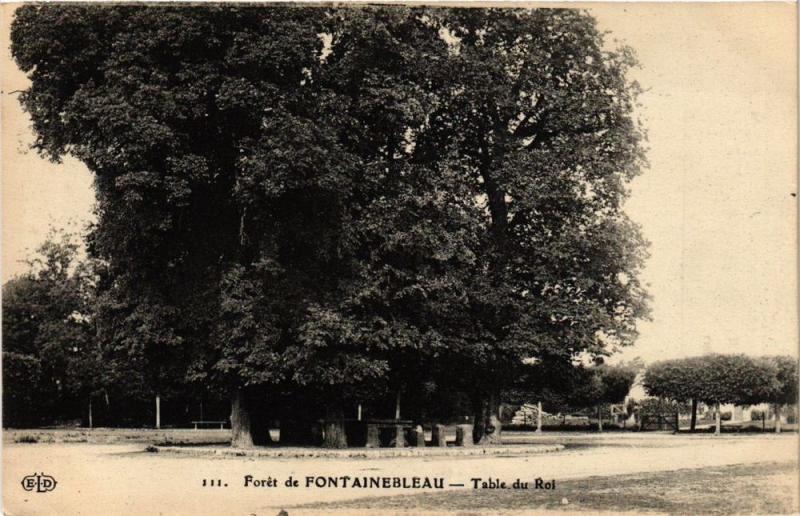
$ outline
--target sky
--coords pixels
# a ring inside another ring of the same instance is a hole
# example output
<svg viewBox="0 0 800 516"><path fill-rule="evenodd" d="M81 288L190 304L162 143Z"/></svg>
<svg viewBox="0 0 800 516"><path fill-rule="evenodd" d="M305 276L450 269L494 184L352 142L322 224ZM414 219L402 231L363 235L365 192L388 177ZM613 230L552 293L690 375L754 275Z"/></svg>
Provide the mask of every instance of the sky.
<svg viewBox="0 0 800 516"><path fill-rule="evenodd" d="M623 43L635 49L641 66L630 75L645 88L638 113L648 133L648 169L633 181L626 211L641 227L650 244L650 257L641 275L651 295L651 320L641 322L638 343L622 351L615 360L641 358L647 362L705 353L798 354L797 276L797 122L796 13L794 4L616 4L588 5L602 30L609 31L608 46ZM33 140L26 115L20 110L15 91L25 89L27 79L12 63L8 48L9 5L2 10L2 196L2 282L25 269L20 261L44 239L50 226L81 225L92 219L94 197L91 174L78 162L67 158L61 164L49 163L27 148Z"/></svg>

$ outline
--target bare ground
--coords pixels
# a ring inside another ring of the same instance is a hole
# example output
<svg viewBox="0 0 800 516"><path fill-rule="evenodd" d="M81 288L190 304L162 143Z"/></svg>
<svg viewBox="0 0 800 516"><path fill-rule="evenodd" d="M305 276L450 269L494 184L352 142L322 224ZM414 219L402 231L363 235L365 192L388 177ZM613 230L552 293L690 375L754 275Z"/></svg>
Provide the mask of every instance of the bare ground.
<svg viewBox="0 0 800 516"><path fill-rule="evenodd" d="M604 477L593 477L562 482L555 491L535 490L471 490L467 492L449 492L394 496L380 499L380 508L387 513L410 514L432 511L457 512L462 515L519 512L586 512L694 514L796 514L800 508L798 501L796 464L791 462L750 464ZM302 505L298 509L313 512L362 512L375 507L375 499L365 498L345 502Z"/></svg>
<svg viewBox="0 0 800 516"><path fill-rule="evenodd" d="M532 456L356 458L309 459L248 457L222 458L145 453L146 439L137 431L138 438L126 439L123 431L121 444L64 443L14 443L11 435L4 439L3 501L7 514L121 514L277 514L281 508L293 515L326 512L349 514L362 508L383 514L394 511L421 513L439 510L477 513L536 512L567 509L593 512L611 510L683 512L675 507L686 503L685 513L712 512L715 505L704 502L705 497L734 502L744 512L784 512L785 507L796 510L798 435L725 436L649 434L584 434L529 436L524 440L533 443L561 442L567 446L563 452ZM303 487L306 476L440 477L446 480L445 490ZM475 491L470 488L470 479L476 477L512 482L517 478L531 481L538 477L556 480L556 490L543 499L540 492ZM20 479L35 472L51 475L59 482L55 490L46 494L23 491ZM244 487L246 474L258 479L278 479L278 487ZM202 487L203 480L220 479L221 487ZM403 495L410 505L397 506L391 495ZM774 500L776 490L792 493L792 502L785 497ZM284 486L290 476L301 481L300 487ZM749 469L725 470L729 466L760 466ZM562 497L569 500L565 508L560 505Z"/></svg>

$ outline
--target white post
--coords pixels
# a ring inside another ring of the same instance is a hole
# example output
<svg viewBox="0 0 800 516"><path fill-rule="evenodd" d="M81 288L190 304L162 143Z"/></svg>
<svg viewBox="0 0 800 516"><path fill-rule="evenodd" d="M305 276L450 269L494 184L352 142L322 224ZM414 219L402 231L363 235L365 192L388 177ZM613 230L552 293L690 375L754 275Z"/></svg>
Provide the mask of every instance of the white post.
<svg viewBox="0 0 800 516"><path fill-rule="evenodd" d="M716 421L715 435L720 435L721 433L721 421L720 404L718 403L716 404L716 408L715 423Z"/></svg>
<svg viewBox="0 0 800 516"><path fill-rule="evenodd" d="M598 422L598 430L599 432L603 432L602 410L602 408L601 403L600 405L599 403L597 408Z"/></svg>
<svg viewBox="0 0 800 516"><path fill-rule="evenodd" d="M160 395L157 394L155 399L156 409L156 429L160 429Z"/></svg>
<svg viewBox="0 0 800 516"><path fill-rule="evenodd" d="M362 406L359 402L358 406L357 419L360 421L362 418Z"/></svg>
<svg viewBox="0 0 800 516"><path fill-rule="evenodd" d="M89 401L89 407L88 418L89 428L92 429L93 427L93 417L92 404L92 400L90 396Z"/></svg>
<svg viewBox="0 0 800 516"><path fill-rule="evenodd" d="M542 433L542 405L541 401L537 401L537 426L536 433Z"/></svg>
<svg viewBox="0 0 800 516"><path fill-rule="evenodd" d="M781 433L781 405L779 404L775 404L774 406L775 422L775 432L777 433Z"/></svg>

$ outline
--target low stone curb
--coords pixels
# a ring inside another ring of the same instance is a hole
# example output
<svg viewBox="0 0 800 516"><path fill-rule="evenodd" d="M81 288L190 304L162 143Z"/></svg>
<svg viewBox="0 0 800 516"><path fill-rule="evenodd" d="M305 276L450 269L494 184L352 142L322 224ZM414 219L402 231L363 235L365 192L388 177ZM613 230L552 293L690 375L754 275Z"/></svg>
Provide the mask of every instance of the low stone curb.
<svg viewBox="0 0 800 516"><path fill-rule="evenodd" d="M254 449L167 446L148 447L148 451L198 456L235 457L299 458L371 458L414 457L449 457L472 456L507 455L526 455L556 452L565 449L563 444L548 444L543 445L524 446L514 445L436 448L414 448L394 449L390 448L372 449L359 448L338 450L330 449L295 448L276 448Z"/></svg>

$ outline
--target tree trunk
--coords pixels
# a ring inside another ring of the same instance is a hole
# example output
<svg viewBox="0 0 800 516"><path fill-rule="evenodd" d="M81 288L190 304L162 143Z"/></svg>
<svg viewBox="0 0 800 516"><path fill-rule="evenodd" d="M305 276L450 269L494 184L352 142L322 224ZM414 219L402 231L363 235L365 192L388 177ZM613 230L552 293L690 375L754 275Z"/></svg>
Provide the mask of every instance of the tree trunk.
<svg viewBox="0 0 800 516"><path fill-rule="evenodd" d="M781 405L779 404L775 404L774 406L775 422L775 432L777 433L781 433Z"/></svg>
<svg viewBox="0 0 800 516"><path fill-rule="evenodd" d="M597 408L598 428L597 426L598 432L603 432L602 419L602 405L598 405Z"/></svg>
<svg viewBox="0 0 800 516"><path fill-rule="evenodd" d="M156 393L155 402L156 411L155 428L160 430L161 426L160 402L160 395Z"/></svg>
<svg viewBox="0 0 800 516"><path fill-rule="evenodd" d="M715 435L720 435L721 433L721 421L720 404L718 403L716 404L715 425L716 423L715 431Z"/></svg>
<svg viewBox="0 0 800 516"><path fill-rule="evenodd" d="M236 389L233 394L231 402L231 417L230 415L232 433L231 446L237 448L250 448L254 447L254 442L252 437L250 413L245 400L245 395L242 389Z"/></svg>
<svg viewBox="0 0 800 516"><path fill-rule="evenodd" d="M489 396L487 401L484 405L482 413L483 434L478 443L484 445L494 445L501 444L502 440L502 424L499 417L500 404L499 403L499 397L497 392L492 392Z"/></svg>
<svg viewBox="0 0 800 516"><path fill-rule="evenodd" d="M542 405L541 401L537 401L537 426L536 433L542 433Z"/></svg>
<svg viewBox="0 0 800 516"><path fill-rule="evenodd" d="M343 410L340 402L333 402L326 408L326 418L324 424L324 431L323 446L327 448L346 448L348 446L344 423Z"/></svg>
<svg viewBox="0 0 800 516"><path fill-rule="evenodd" d="M237 448L249 448L259 445L265 445L271 442L265 411L262 403L258 403L259 396L242 388L233 390L231 404L231 417L230 415L232 433L231 446Z"/></svg>
<svg viewBox="0 0 800 516"><path fill-rule="evenodd" d="M697 407L697 400L692 398L691 403L691 414L690 427L690 431L694 433L696 425Z"/></svg>
<svg viewBox="0 0 800 516"><path fill-rule="evenodd" d="M89 429L93 429L93 419L92 400L90 396L89 400L88 411L88 423Z"/></svg>

